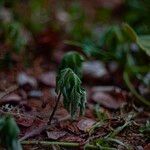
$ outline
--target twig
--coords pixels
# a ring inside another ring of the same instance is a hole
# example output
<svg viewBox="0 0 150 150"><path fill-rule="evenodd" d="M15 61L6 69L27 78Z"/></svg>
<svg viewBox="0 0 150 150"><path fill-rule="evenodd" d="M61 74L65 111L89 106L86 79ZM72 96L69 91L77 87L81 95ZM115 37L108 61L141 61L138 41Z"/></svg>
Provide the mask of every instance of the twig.
<svg viewBox="0 0 150 150"><path fill-rule="evenodd" d="M48 141L22 141L21 144L26 145L38 145L39 144L45 146L56 145L70 147L79 147L80 145L80 143L77 143L73 142L75 143L70 142L72 143L68 142L62 142ZM93 149L98 149L98 147L93 145L88 144L87 146L86 144L86 148Z"/></svg>
<svg viewBox="0 0 150 150"><path fill-rule="evenodd" d="M5 92L0 93L0 99L4 98L5 96L14 91L18 89L18 86L16 85L14 85L10 87L4 91Z"/></svg>
<svg viewBox="0 0 150 150"><path fill-rule="evenodd" d="M94 131L96 128L99 128L103 126L104 124L104 122L100 121L96 123L90 128L89 133L90 136Z"/></svg>
<svg viewBox="0 0 150 150"><path fill-rule="evenodd" d="M58 96L55 106L53 110L49 119L49 122L47 123L51 124L51 122L56 111L61 97L61 93L59 93Z"/></svg>
<svg viewBox="0 0 150 150"><path fill-rule="evenodd" d="M138 114L133 113L135 112L130 112L129 114L125 119L125 123L121 126L117 127L114 131L110 133L106 136L104 137L105 139L110 138L112 138L119 134L122 130L132 123L132 119Z"/></svg>
<svg viewBox="0 0 150 150"><path fill-rule="evenodd" d="M125 124L116 128L114 131L110 133L105 137L106 139L110 137L114 137L118 134L127 126L132 122L125 122Z"/></svg>
<svg viewBox="0 0 150 150"><path fill-rule="evenodd" d="M98 146L100 150L118 150L115 148L105 147L98 144L97 146Z"/></svg>
<svg viewBox="0 0 150 150"><path fill-rule="evenodd" d="M121 141L117 139L112 138L108 138L107 141L113 142L120 145L126 147L124 148L128 149L128 146L126 145Z"/></svg>

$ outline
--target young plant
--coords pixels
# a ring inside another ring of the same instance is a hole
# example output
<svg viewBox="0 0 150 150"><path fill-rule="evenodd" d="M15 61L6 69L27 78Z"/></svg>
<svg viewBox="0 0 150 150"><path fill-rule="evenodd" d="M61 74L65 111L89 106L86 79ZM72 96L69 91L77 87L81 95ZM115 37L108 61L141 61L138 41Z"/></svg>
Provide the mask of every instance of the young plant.
<svg viewBox="0 0 150 150"><path fill-rule="evenodd" d="M18 127L15 121L12 117L8 116L1 118L0 121L0 143L8 149L6 150L22 150L21 144L20 143L17 138L19 133L20 132Z"/></svg>
<svg viewBox="0 0 150 150"><path fill-rule="evenodd" d="M85 90L81 87L81 81L79 77L74 73L72 69L68 68L61 70L60 74L59 74L57 79L58 79L56 90L57 93L62 93L64 100L63 99L65 109L69 112L70 112L71 116L74 118L79 107L80 111L81 116L82 115L84 111L85 107L86 98L86 94Z"/></svg>
<svg viewBox="0 0 150 150"><path fill-rule="evenodd" d="M51 121L54 115L58 105L61 95L63 95L63 101L65 109L70 113L72 118L74 119L76 117L78 109L79 111L80 109L80 114L82 115L84 111L85 107L86 99L86 94L85 90L81 87L81 83L82 83L80 79L81 75L81 71L82 63L84 59L83 58L79 53L75 52L69 52L63 57L56 79L56 92L58 95L57 101L49 120L49 123L51 123Z"/></svg>

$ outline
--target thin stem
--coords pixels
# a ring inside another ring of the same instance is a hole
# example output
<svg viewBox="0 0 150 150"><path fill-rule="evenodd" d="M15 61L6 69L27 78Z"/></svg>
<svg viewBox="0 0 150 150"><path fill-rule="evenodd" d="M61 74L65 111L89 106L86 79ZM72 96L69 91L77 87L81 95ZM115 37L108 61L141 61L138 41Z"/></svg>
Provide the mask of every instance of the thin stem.
<svg viewBox="0 0 150 150"><path fill-rule="evenodd" d="M80 145L80 143L70 142L59 142L55 141L57 142L53 141L22 141L21 144L26 145L36 145L40 144L44 146L56 145L70 147L79 147ZM87 143L86 148L94 149L98 149L98 147L93 145L88 144Z"/></svg>
<svg viewBox="0 0 150 150"><path fill-rule="evenodd" d="M61 92L59 92L55 106L53 110L49 119L49 123L50 125L53 118L53 116L54 116L58 106L61 96Z"/></svg>

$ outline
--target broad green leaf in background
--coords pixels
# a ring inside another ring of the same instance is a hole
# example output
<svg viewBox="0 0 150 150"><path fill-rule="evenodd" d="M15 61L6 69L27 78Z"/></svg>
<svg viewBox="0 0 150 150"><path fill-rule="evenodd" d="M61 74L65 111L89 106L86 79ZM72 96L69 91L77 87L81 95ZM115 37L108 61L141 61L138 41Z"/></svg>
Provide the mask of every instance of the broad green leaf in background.
<svg viewBox="0 0 150 150"><path fill-rule="evenodd" d="M150 56L150 35L142 35L144 36L139 36L138 40L137 38L137 43L140 47L140 48L144 50L147 54L148 55Z"/></svg>
<svg viewBox="0 0 150 150"><path fill-rule="evenodd" d="M123 23L123 28L125 32L126 32L133 42L136 42L138 37L136 33L127 23Z"/></svg>
<svg viewBox="0 0 150 150"><path fill-rule="evenodd" d="M139 37L136 33L128 24L124 23L123 26L123 28L125 31L129 36L133 42L137 43L138 46L147 53L148 56L150 56L150 35L139 35Z"/></svg>
<svg viewBox="0 0 150 150"><path fill-rule="evenodd" d="M132 84L129 77L128 73L125 71L124 72L123 77L126 84L130 90L132 94L133 94L144 104L148 106L150 106L150 101L141 96L136 90Z"/></svg>

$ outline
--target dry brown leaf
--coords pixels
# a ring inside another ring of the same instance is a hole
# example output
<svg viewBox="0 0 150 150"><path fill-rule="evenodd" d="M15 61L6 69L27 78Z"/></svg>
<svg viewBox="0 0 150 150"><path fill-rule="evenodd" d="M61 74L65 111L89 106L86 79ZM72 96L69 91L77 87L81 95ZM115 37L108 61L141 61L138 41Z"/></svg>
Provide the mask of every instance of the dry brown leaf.
<svg viewBox="0 0 150 150"><path fill-rule="evenodd" d="M47 135L49 139L56 140L61 138L67 134L67 132L63 131L47 131Z"/></svg>
<svg viewBox="0 0 150 150"><path fill-rule="evenodd" d="M82 119L78 122L77 127L82 131L87 132L95 123L95 121L91 119L87 118L88 119L84 118L86 119Z"/></svg>

